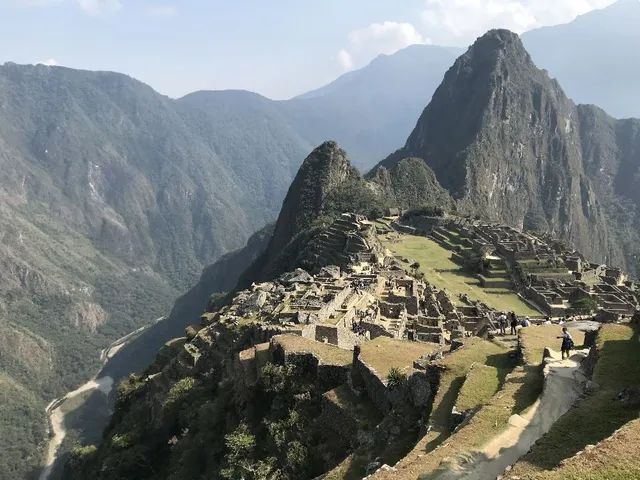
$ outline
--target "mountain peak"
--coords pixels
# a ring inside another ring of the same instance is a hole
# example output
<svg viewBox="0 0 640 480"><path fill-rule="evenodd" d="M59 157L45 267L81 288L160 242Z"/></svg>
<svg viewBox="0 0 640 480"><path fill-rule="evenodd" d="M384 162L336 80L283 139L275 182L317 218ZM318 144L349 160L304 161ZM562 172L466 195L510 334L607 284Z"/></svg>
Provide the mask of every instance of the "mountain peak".
<svg viewBox="0 0 640 480"><path fill-rule="evenodd" d="M330 193L344 183L351 179L360 177L359 172L350 164L345 151L341 149L335 141L326 141L313 150L304 161L291 185L283 204L269 248L269 253L274 256L279 252L297 235L309 227L314 219L323 210L325 202Z"/></svg>
<svg viewBox="0 0 640 480"><path fill-rule="evenodd" d="M498 58L506 56L513 56L521 60L530 61L529 55L525 49L519 36L511 31L504 29L495 29L489 31L485 34L477 39L467 52L467 54L460 58L471 57L476 61L484 61L489 58Z"/></svg>

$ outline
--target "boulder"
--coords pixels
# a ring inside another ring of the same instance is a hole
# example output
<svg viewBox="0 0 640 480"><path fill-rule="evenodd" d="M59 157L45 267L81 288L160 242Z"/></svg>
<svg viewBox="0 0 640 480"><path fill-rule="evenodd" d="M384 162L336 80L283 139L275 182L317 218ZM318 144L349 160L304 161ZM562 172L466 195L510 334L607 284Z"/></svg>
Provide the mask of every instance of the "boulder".
<svg viewBox="0 0 640 480"><path fill-rule="evenodd" d="M318 276L322 278L335 279L339 279L341 276L341 272L339 267L334 265L330 265L322 268L319 273Z"/></svg>
<svg viewBox="0 0 640 480"><path fill-rule="evenodd" d="M279 277L279 282L286 285L290 285L295 283L299 283L308 284L314 282L314 278L308 273L302 269L298 268L292 272L288 272Z"/></svg>

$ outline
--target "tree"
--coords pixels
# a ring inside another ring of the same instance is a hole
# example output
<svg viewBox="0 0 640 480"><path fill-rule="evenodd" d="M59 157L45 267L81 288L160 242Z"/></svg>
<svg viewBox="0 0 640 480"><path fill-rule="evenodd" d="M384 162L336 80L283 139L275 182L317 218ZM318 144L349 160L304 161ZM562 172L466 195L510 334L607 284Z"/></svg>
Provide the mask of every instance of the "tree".
<svg viewBox="0 0 640 480"><path fill-rule="evenodd" d="M596 300L590 297L586 297L571 302L571 309L573 313L586 315L590 314L598 308L598 305Z"/></svg>

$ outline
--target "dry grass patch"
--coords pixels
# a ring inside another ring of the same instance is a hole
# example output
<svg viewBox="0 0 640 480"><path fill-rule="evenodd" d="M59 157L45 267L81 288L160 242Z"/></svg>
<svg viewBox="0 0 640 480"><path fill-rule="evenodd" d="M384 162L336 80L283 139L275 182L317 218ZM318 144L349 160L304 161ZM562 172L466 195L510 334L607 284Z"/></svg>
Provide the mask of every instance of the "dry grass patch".
<svg viewBox="0 0 640 480"><path fill-rule="evenodd" d="M413 371L413 362L422 356L434 352L441 346L436 344L413 342L399 340L386 337L379 337L374 340L364 343L361 347L360 359L369 366L376 370L380 378L385 379L391 369L395 367L408 374Z"/></svg>
<svg viewBox="0 0 640 480"><path fill-rule="evenodd" d="M341 349L335 346L318 342L296 335L280 335L273 337L272 341L283 348L286 353L311 353L318 357L323 364L346 366L351 364L353 356L352 352L347 350Z"/></svg>
<svg viewBox="0 0 640 480"><path fill-rule="evenodd" d="M544 349L548 347L559 352L561 345L561 339L555 338L562 334L562 326L558 325L539 325L520 329L519 333L521 345L523 349L525 363L531 365L538 365L542 363ZM577 349L584 343L584 332L576 329L569 328L569 332L573 338Z"/></svg>
<svg viewBox="0 0 640 480"><path fill-rule="evenodd" d="M456 298L458 294L467 294L470 298L482 301L488 305L499 310L514 311L520 315L538 315L539 313L522 301L513 290L503 289L481 288L479 280L461 270L460 266L451 260L452 251L445 249L429 238L418 236L399 234L400 243L392 243L386 238L380 237L381 243L396 255L407 258L420 263L420 270L424 273L427 280L438 288L445 289Z"/></svg>

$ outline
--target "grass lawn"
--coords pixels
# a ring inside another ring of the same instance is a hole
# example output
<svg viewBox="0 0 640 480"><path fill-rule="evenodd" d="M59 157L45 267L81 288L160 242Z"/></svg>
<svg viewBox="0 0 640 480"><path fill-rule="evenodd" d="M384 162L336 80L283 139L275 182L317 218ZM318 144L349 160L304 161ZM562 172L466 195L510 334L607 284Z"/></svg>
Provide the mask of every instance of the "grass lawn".
<svg viewBox="0 0 640 480"><path fill-rule="evenodd" d="M353 356L351 351L341 349L335 346L318 342L296 335L285 335L273 336L273 341L282 346L286 354L296 352L301 353L305 352L314 354L320 359L323 364L334 365L340 365L345 366L351 364Z"/></svg>
<svg viewBox="0 0 640 480"><path fill-rule="evenodd" d="M433 352L441 346L436 344L413 342L398 340L385 337L379 337L374 340L364 343L361 347L360 358L368 365L375 369L381 379L385 380L391 368L395 367L408 374L413 371L413 361L426 354Z"/></svg>
<svg viewBox="0 0 640 480"><path fill-rule="evenodd" d="M594 445L610 436L622 426L638 418L640 407L640 398L636 397L626 402L615 400L618 393L626 387L640 386L640 350L638 346L637 335L629 325L603 325L599 333L597 343L599 355L593 378L600 388L586 394L577 405L558 420L547 434L537 441L529 453L516 463L506 478L526 480L535 479L623 479L640 478L628 472L640 472L640 461L636 453L640 447L640 434L638 422L634 421L620 438L576 458L571 458L588 445ZM629 443L625 445L619 443L626 438ZM564 459L570 459L561 465Z"/></svg>
<svg viewBox="0 0 640 480"><path fill-rule="evenodd" d="M523 350L525 363L531 365L538 365L542 363L544 349L547 347L560 352L562 340L555 338L562 334L562 326L558 325L540 325L519 329L520 340ZM581 348L584 342L584 332L574 329L568 329L573 338L576 348Z"/></svg>
<svg viewBox="0 0 640 480"><path fill-rule="evenodd" d="M534 478L544 480L627 480L640 478L640 463L637 457L637 453L640 449L640 420L635 419L628 424L611 438L604 441L591 450L587 451L580 456L569 459L557 471L544 472Z"/></svg>
<svg viewBox="0 0 640 480"><path fill-rule="evenodd" d="M457 398L456 405L458 412L465 412L474 408L493 396L499 390L501 381L500 376L500 371L494 367L481 364L473 364L466 376Z"/></svg>
<svg viewBox="0 0 640 480"><path fill-rule="evenodd" d="M381 242L395 255L409 258L412 262L417 261L421 266L420 270L424 273L427 280L438 288L445 289L452 294L455 302L458 294L467 294L472 299L481 301L498 310L513 311L520 315L539 315L539 313L521 300L513 290L504 288L500 289L482 288L478 280L462 271L458 265L451 260L452 252L442 247L435 242L425 237L399 234L401 243L393 243L380 236Z"/></svg>

